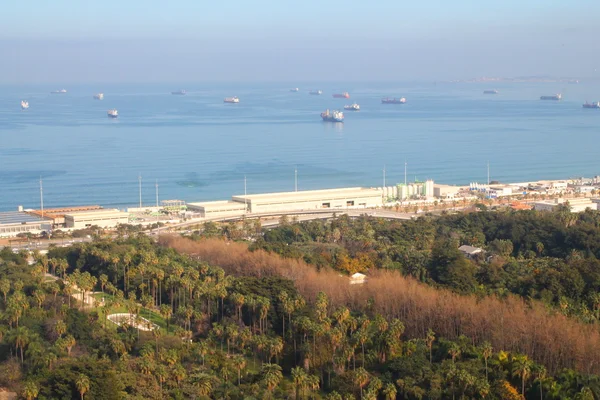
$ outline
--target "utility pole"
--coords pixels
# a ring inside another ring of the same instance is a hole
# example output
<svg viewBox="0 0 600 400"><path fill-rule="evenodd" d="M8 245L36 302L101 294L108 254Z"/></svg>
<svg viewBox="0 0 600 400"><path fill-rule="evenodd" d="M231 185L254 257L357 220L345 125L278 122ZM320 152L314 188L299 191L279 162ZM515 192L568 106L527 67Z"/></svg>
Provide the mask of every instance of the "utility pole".
<svg viewBox="0 0 600 400"><path fill-rule="evenodd" d="M383 186L385 189L386 185L386 168L384 164L383 171Z"/></svg>
<svg viewBox="0 0 600 400"><path fill-rule="evenodd" d="M158 184L157 179L155 185L156 195L156 215L157 233L157 235L160 229L159 222L159 211L158 188Z"/></svg>
<svg viewBox="0 0 600 400"><path fill-rule="evenodd" d="M41 212L41 216L43 219L44 215L44 211L43 196L43 188L42 177L40 176L39 184L40 188L40 196Z"/></svg>
<svg viewBox="0 0 600 400"><path fill-rule="evenodd" d="M295 169L295 192L299 191L298 190L297 173L297 166Z"/></svg>
<svg viewBox="0 0 600 400"><path fill-rule="evenodd" d="M244 175L244 199L245 209L244 213L248 212L247 211L247 182L246 175Z"/></svg>
<svg viewBox="0 0 600 400"><path fill-rule="evenodd" d="M155 184L156 192L156 206L158 210L159 205L158 190L159 184L158 186L157 179Z"/></svg>
<svg viewBox="0 0 600 400"><path fill-rule="evenodd" d="M141 172L138 177L139 187L139 208L142 208L142 179Z"/></svg>
<svg viewBox="0 0 600 400"><path fill-rule="evenodd" d="M487 183L489 189L490 181L490 171L489 160L487 163Z"/></svg>
<svg viewBox="0 0 600 400"><path fill-rule="evenodd" d="M405 160L404 167L404 184L406 187L407 183L407 163Z"/></svg>

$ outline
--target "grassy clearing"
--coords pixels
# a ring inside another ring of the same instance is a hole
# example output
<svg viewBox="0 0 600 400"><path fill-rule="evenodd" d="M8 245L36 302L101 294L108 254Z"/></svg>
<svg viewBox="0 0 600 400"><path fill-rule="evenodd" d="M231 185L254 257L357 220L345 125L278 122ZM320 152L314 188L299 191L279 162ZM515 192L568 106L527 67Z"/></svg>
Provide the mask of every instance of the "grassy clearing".
<svg viewBox="0 0 600 400"><path fill-rule="evenodd" d="M157 325L162 329L166 330L167 326L166 320L157 312L148 308L140 307L140 316L148 320ZM103 298L105 302L115 299L113 295L106 293L96 293L91 295L100 302ZM110 314L121 313L130 313L129 309L125 305L121 305L118 307L114 307L110 309ZM105 319L104 311L102 307L93 308L94 312L95 311ZM171 325L169 332L173 330ZM111 323L111 325L115 325Z"/></svg>

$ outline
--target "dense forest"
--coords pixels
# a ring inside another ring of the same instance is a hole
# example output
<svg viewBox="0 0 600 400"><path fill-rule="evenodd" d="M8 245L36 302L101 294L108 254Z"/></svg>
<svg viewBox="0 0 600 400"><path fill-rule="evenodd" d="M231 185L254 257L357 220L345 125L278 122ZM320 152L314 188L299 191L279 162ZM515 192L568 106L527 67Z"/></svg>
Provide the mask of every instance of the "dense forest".
<svg viewBox="0 0 600 400"><path fill-rule="evenodd" d="M596 213L479 212L396 222L364 217L297 223L284 218L280 227L262 231L259 220L225 225L208 224L190 238L163 236L157 243L143 235L115 238L99 238L91 243L53 249L46 255L0 251L0 385L18 392L24 399L186 399L190 398L241 399L600 399L600 337L597 325L598 267L600 218ZM457 249L462 243L482 247L486 252L470 260ZM134 322L117 325L105 317L122 312L138 316ZM348 274L359 271L368 275L367 284L349 285Z"/></svg>

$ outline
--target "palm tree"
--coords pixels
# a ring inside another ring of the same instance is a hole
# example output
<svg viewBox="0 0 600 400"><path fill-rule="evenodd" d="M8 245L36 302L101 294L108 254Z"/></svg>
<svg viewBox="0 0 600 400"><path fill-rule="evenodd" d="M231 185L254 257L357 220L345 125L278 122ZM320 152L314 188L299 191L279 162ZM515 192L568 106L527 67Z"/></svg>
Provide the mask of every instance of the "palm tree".
<svg viewBox="0 0 600 400"><path fill-rule="evenodd" d="M89 378L85 375L80 373L75 383L78 391L79 391L82 400L84 399L84 395L89 391L90 387L90 382Z"/></svg>
<svg viewBox="0 0 600 400"><path fill-rule="evenodd" d="M24 358L23 354L24 352L24 348L29 344L31 337L30 331L25 327L20 327L15 329L15 330L11 332L11 340L14 344L15 348L20 351L20 355L21 363L22 365L24 362Z"/></svg>
<svg viewBox="0 0 600 400"><path fill-rule="evenodd" d="M283 378L282 372L282 368L276 364L266 363L262 365L261 370L262 379L266 386L269 392L272 392L279 384Z"/></svg>
<svg viewBox="0 0 600 400"><path fill-rule="evenodd" d="M186 371L184 367L180 364L176 364L173 368L171 372L176 381L178 385L179 386L182 380L183 381L186 377Z"/></svg>
<svg viewBox="0 0 600 400"><path fill-rule="evenodd" d="M312 392L316 392L319 390L320 386L320 380L318 376L316 375L309 375L307 378L307 385L311 391ZM314 395L313 398L314 400Z"/></svg>
<svg viewBox="0 0 600 400"><path fill-rule="evenodd" d="M593 400L595 399L593 391L588 387L584 386L579 393L576 394L574 399L577 400Z"/></svg>
<svg viewBox="0 0 600 400"><path fill-rule="evenodd" d="M547 372L545 367L541 365L535 365L534 368L534 372L536 376L536 380L538 381L540 392L540 400L543 400L543 384L546 377Z"/></svg>
<svg viewBox="0 0 600 400"><path fill-rule="evenodd" d="M63 342L64 346L67 350L68 356L72 355L71 354L72 347L74 347L76 343L76 342L75 338L71 335L67 335L64 339Z"/></svg>
<svg viewBox="0 0 600 400"><path fill-rule="evenodd" d="M295 367L291 369L291 374L295 389L295 398L297 399L302 397L303 388L306 384L307 374L303 368L299 367Z"/></svg>
<svg viewBox="0 0 600 400"><path fill-rule="evenodd" d="M430 358L430 365L432 362L432 350L433 344L435 340L435 332L431 329L429 329L427 333L425 341L428 348L429 348Z"/></svg>
<svg viewBox="0 0 600 400"><path fill-rule="evenodd" d="M531 373L532 363L527 357L526 355L520 355L513 358L513 375L521 377L522 384L522 388L521 393L524 397L525 382Z"/></svg>
<svg viewBox="0 0 600 400"><path fill-rule="evenodd" d="M246 366L246 358L241 355L235 355L232 360L233 365L234 365L238 372L238 386L240 385L241 379L241 370L245 368Z"/></svg>
<svg viewBox="0 0 600 400"><path fill-rule="evenodd" d="M384 387L383 392L384 395L386 400L395 400L397 395L397 391L396 387L393 383L389 383Z"/></svg>
<svg viewBox="0 0 600 400"><path fill-rule="evenodd" d="M199 395L204 396L209 396L213 390L213 386L215 379L213 376L205 373L199 373L192 376L192 382L193 386L197 389Z"/></svg>
<svg viewBox="0 0 600 400"><path fill-rule="evenodd" d="M368 383L370 379L370 374L364 368L360 367L354 371L354 383L359 387L360 391L360 397L362 400L363 396L363 389Z"/></svg>
<svg viewBox="0 0 600 400"><path fill-rule="evenodd" d="M36 399L39 393L39 389L37 385L34 381L28 380L25 384L23 389L23 393L22 393L25 398L25 399L30 400Z"/></svg>
<svg viewBox="0 0 600 400"><path fill-rule="evenodd" d="M7 278L4 278L0 279L0 292L2 292L4 297L4 303L8 302L7 301L7 295L10 291L10 286L11 286L10 282Z"/></svg>
<svg viewBox="0 0 600 400"><path fill-rule="evenodd" d="M486 380L488 380L489 382L488 375L488 360L493 354L493 349L492 345L488 342L487 341L483 343L482 348L482 357L484 358L485 366Z"/></svg>
<svg viewBox="0 0 600 400"><path fill-rule="evenodd" d="M451 357L452 359L453 364L458 356L460 356L461 352L460 348L457 343L454 342L453 341L448 350L448 353Z"/></svg>

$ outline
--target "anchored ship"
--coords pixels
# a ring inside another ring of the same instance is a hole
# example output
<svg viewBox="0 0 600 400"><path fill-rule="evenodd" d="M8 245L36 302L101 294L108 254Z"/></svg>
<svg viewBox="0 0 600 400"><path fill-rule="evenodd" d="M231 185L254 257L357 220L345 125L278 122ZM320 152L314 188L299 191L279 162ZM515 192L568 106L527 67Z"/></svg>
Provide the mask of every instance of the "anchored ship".
<svg viewBox="0 0 600 400"><path fill-rule="evenodd" d="M484 92L482 93L487 94L498 94L498 91L496 90L484 90Z"/></svg>
<svg viewBox="0 0 600 400"><path fill-rule="evenodd" d="M108 117L112 118L116 118L118 117L118 113L117 109L111 109L107 111L107 113Z"/></svg>
<svg viewBox="0 0 600 400"><path fill-rule="evenodd" d="M356 103L352 103L354 104L344 106L344 110L354 111L358 111L360 110L360 106Z"/></svg>
<svg viewBox="0 0 600 400"><path fill-rule="evenodd" d="M332 96L335 98L346 98L346 99L350 98L350 96L348 92L344 92L340 94L333 94Z"/></svg>
<svg viewBox="0 0 600 400"><path fill-rule="evenodd" d="M586 101L587 102L583 104L583 108L596 109L600 109L600 101L596 102L589 103Z"/></svg>
<svg viewBox="0 0 600 400"><path fill-rule="evenodd" d="M239 98L236 96L232 97L228 97L224 99L224 103L239 103Z"/></svg>
<svg viewBox="0 0 600 400"><path fill-rule="evenodd" d="M170 93L173 95L184 95L186 94L186 90L178 90L180 91L174 91Z"/></svg>
<svg viewBox="0 0 600 400"><path fill-rule="evenodd" d="M67 90L66 89L62 89L60 90L56 90L51 92L51 94L63 94L67 93Z"/></svg>
<svg viewBox="0 0 600 400"><path fill-rule="evenodd" d="M21 100L21 107L24 111L25 110L29 108L29 104L28 101L23 100L22 102Z"/></svg>
<svg viewBox="0 0 600 400"><path fill-rule="evenodd" d="M335 110L331 112L328 108L325 112L321 113L321 118L322 116L323 121L330 122L342 122L344 121L344 117L343 112L342 112Z"/></svg>
<svg viewBox="0 0 600 400"><path fill-rule="evenodd" d="M404 97L402 98L386 98L382 99L382 104L402 104L406 103L406 99Z"/></svg>
<svg viewBox="0 0 600 400"><path fill-rule="evenodd" d="M99 100L103 100L104 96L104 94L102 93L98 93L93 96L94 99Z"/></svg>
<svg viewBox="0 0 600 400"><path fill-rule="evenodd" d="M321 95L323 93L322 90L317 90L315 91L310 91L309 94L312 95Z"/></svg>
<svg viewBox="0 0 600 400"><path fill-rule="evenodd" d="M299 90L299 88L295 87L297 88L294 88L290 89L290 92L298 92Z"/></svg>
<svg viewBox="0 0 600 400"><path fill-rule="evenodd" d="M546 96L542 96L541 95L540 100L553 100L557 101L562 99L562 95L560 94L554 94L556 95Z"/></svg>

